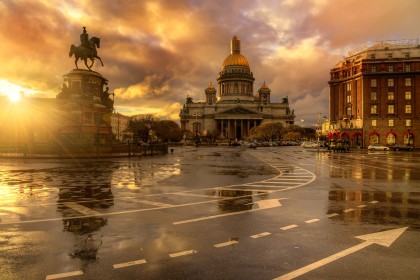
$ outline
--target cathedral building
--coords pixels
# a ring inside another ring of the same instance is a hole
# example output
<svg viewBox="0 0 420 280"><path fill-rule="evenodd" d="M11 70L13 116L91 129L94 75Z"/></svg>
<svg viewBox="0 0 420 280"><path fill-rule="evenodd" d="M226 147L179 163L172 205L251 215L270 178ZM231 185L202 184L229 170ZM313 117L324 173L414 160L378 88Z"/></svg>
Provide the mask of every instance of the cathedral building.
<svg viewBox="0 0 420 280"><path fill-rule="evenodd" d="M239 38L235 35L231 42L231 52L223 62L221 71L217 79L218 84L216 88L211 82L204 91L205 97L205 101L201 102L194 102L192 98L188 97L180 113L181 130L186 131L190 131L204 136L209 133L220 135L229 140L235 140L246 139L250 134L251 129L265 123L274 122L281 123L286 126L294 123L295 116L293 110L290 109L287 97L284 97L281 103L271 102L271 90L264 83L254 95L254 77L251 71L248 60L241 53L241 47Z"/></svg>

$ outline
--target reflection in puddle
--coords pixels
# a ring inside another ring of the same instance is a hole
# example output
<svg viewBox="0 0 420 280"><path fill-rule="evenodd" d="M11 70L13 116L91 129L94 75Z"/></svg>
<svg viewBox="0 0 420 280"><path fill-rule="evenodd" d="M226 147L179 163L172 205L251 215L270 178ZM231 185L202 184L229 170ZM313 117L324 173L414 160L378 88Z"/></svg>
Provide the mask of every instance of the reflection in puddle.
<svg viewBox="0 0 420 280"><path fill-rule="evenodd" d="M420 192L394 192L372 191L364 191L360 190L356 191L332 190L329 193L329 202L327 214L336 213L344 213L335 217L341 217L344 221L363 222L373 224L396 224L401 225L410 224L420 229Z"/></svg>
<svg viewBox="0 0 420 280"><path fill-rule="evenodd" d="M92 185L65 187L59 188L58 210L63 214L63 230L74 234L75 241L73 250L67 254L72 258L77 258L81 260L82 269L86 268L91 262L95 262L98 258L98 252L102 244L102 235L97 234L107 223L107 219L100 217L95 217L95 213L100 213L100 210L109 208L114 205L114 200L110 184L104 184L100 185ZM79 218L86 215L91 217Z"/></svg>
<svg viewBox="0 0 420 280"><path fill-rule="evenodd" d="M252 191L227 190L219 190L218 195L220 198L218 203L219 207L222 211L228 212L232 212L243 211L252 209L253 202Z"/></svg>

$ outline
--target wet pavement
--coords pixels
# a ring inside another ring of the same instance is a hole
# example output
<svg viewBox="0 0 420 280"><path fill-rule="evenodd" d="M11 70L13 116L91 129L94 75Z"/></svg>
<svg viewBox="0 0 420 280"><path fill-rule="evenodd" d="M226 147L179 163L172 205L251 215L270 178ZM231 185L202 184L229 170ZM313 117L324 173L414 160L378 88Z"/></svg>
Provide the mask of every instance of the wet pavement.
<svg viewBox="0 0 420 280"><path fill-rule="evenodd" d="M370 152L358 150L347 153L316 152L297 147L267 147L254 150L243 147L174 147L174 154L152 157L78 161L64 160L0 160L0 279L276 279L347 279L420 279L420 152ZM399 230L396 240L386 246L377 236L365 241L363 236L379 232L388 235L389 230ZM337 253L343 254L353 249L348 255L337 257Z"/></svg>

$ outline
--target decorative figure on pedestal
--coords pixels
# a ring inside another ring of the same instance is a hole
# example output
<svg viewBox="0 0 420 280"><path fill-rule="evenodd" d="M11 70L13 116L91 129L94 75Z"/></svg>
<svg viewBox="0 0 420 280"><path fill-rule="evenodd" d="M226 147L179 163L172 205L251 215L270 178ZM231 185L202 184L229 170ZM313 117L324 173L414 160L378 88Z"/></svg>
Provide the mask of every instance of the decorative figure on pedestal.
<svg viewBox="0 0 420 280"><path fill-rule="evenodd" d="M83 32L80 36L81 43L79 46L71 45L69 55L70 58L74 53L75 57L75 64L77 69L79 69L77 63L79 59L84 60L86 67L90 70L94 63L94 58L98 58L103 66L105 66L104 65L100 57L98 56L96 48L100 48L100 38L96 37L92 37L89 41L89 37L86 31L86 27L83 27ZM92 62L90 66L88 66L87 61L88 57Z"/></svg>

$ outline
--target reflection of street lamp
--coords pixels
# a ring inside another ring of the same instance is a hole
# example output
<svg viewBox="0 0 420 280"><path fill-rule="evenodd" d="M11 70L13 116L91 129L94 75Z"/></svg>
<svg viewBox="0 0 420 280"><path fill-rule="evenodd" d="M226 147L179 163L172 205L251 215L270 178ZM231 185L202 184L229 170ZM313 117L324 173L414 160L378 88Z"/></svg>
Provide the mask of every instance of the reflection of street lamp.
<svg viewBox="0 0 420 280"><path fill-rule="evenodd" d="M203 115L199 113L195 113L191 115L196 118L194 119L196 120L193 126L193 128L195 124L195 135L196 141L195 139L196 145L196 147L198 147L199 139L199 128L198 117L200 117Z"/></svg>

